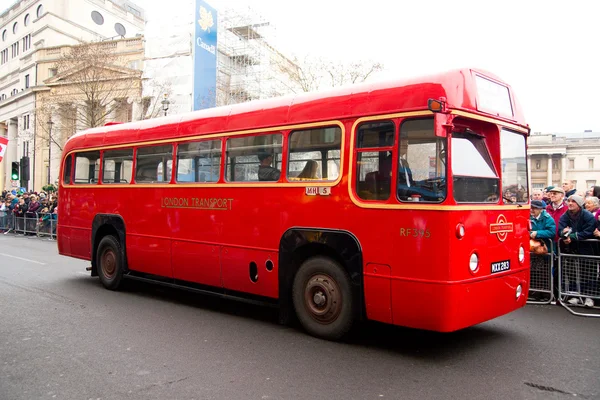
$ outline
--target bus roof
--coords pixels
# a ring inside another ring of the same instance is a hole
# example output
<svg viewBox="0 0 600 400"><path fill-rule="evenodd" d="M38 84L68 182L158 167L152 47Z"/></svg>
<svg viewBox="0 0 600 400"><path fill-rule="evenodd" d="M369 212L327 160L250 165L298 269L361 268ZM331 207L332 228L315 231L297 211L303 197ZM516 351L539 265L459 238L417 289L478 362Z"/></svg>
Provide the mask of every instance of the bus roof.
<svg viewBox="0 0 600 400"><path fill-rule="evenodd" d="M323 91L297 94L201 110L170 116L93 128L79 132L68 140L64 148L64 153L81 148L106 146L187 136L227 132L356 117L426 109L429 99L445 98L448 107L496 118L526 127L520 106L510 86L488 72L472 69L460 69L433 75L409 79L351 85ZM488 110L498 110L507 105L510 114L506 112L502 114Z"/></svg>

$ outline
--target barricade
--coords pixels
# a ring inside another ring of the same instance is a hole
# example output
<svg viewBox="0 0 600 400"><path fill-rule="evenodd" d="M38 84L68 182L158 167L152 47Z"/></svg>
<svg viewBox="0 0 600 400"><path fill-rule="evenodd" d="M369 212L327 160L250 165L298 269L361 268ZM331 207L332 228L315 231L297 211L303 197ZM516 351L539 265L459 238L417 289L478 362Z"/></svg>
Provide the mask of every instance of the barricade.
<svg viewBox="0 0 600 400"><path fill-rule="evenodd" d="M540 255L530 252L530 286L527 303L532 304L549 304L554 300L553 289L554 280L553 275L555 261L555 257L553 249L553 243L550 243L547 254Z"/></svg>
<svg viewBox="0 0 600 400"><path fill-rule="evenodd" d="M52 239L56 239L57 214L49 213L40 213L37 220L36 233L38 237L48 236Z"/></svg>
<svg viewBox="0 0 600 400"><path fill-rule="evenodd" d="M596 255L586 255L563 253L559 249L558 271L559 287L559 301L561 305L574 315L593 317L600 317L600 256ZM598 244L598 240L587 240L583 242Z"/></svg>

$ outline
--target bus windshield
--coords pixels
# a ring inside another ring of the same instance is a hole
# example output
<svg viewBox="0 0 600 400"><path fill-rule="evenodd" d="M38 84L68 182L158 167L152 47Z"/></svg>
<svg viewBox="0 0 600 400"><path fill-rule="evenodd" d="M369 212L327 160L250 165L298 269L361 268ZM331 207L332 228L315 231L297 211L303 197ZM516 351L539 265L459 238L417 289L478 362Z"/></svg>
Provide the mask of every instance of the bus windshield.
<svg viewBox="0 0 600 400"><path fill-rule="evenodd" d="M501 154L502 176L502 190L505 203L528 203L527 163L526 158L526 141L523 135L503 129L501 130Z"/></svg>
<svg viewBox="0 0 600 400"><path fill-rule="evenodd" d="M453 133L451 140L452 151L451 166L453 177L453 191L454 199L458 202L498 202L499 196L499 179L492 162L484 137L469 130L465 133Z"/></svg>

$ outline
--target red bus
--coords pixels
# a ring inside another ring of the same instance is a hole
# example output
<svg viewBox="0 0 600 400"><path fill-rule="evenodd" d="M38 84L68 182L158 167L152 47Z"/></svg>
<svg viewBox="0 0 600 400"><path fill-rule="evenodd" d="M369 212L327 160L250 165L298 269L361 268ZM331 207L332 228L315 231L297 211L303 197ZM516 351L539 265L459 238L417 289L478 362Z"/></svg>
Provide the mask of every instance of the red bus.
<svg viewBox="0 0 600 400"><path fill-rule="evenodd" d="M358 321L369 320L434 331L454 331L498 317L524 306L529 288L529 213L526 150L526 139L530 131L511 87L487 72L465 69L412 80L369 84L202 110L181 115L101 127L80 132L68 140L63 151L59 189L58 247L60 254L92 261L89 269L107 289L117 289L125 277L278 306L284 321L296 316L305 330L316 337L339 339Z"/></svg>

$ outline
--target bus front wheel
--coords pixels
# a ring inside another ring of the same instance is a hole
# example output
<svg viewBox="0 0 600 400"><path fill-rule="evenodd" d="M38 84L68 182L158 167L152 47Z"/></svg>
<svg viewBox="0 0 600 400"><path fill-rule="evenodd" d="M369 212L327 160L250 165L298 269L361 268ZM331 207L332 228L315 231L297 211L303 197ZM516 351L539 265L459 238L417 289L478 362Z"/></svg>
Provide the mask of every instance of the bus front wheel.
<svg viewBox="0 0 600 400"><path fill-rule="evenodd" d="M313 257L303 263L295 276L292 291L293 302L297 317L306 331L314 336L330 340L337 340L346 334L351 328L354 321L355 308L351 290L350 280L347 273L337 262L325 257Z"/></svg>
<svg viewBox="0 0 600 400"><path fill-rule="evenodd" d="M115 290L119 287L123 274L123 258L120 243L113 235L107 235L102 238L97 249L97 266L99 278L104 287L111 290Z"/></svg>

